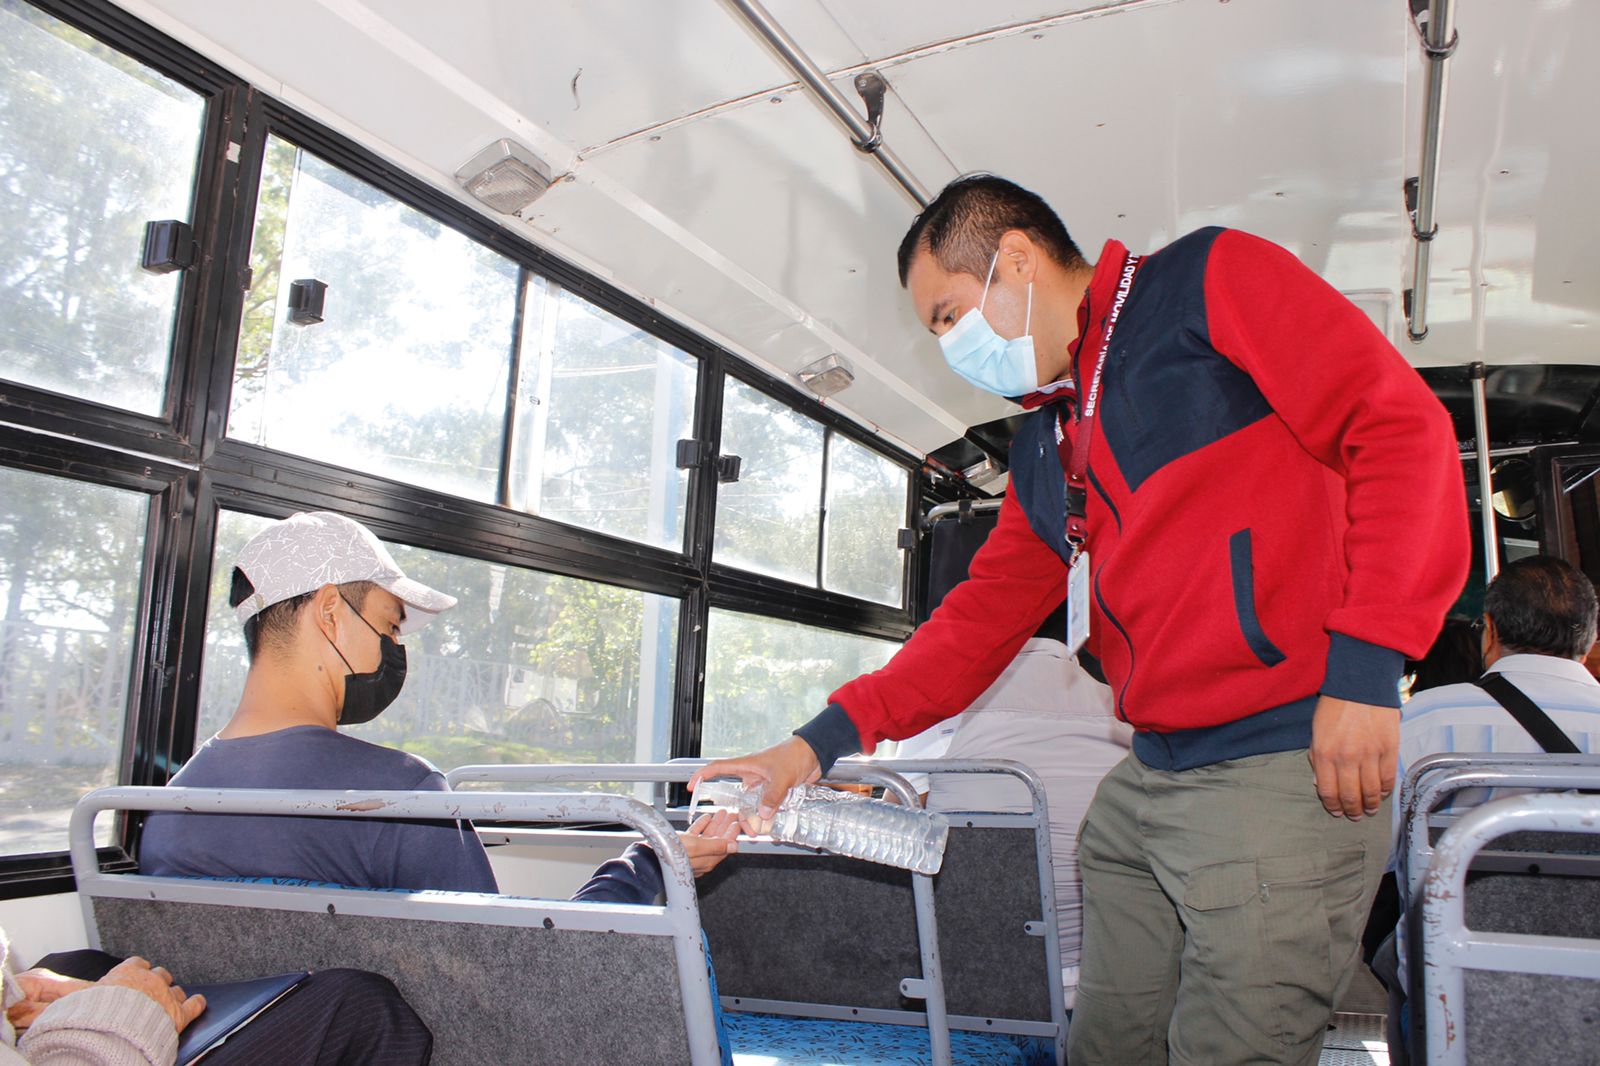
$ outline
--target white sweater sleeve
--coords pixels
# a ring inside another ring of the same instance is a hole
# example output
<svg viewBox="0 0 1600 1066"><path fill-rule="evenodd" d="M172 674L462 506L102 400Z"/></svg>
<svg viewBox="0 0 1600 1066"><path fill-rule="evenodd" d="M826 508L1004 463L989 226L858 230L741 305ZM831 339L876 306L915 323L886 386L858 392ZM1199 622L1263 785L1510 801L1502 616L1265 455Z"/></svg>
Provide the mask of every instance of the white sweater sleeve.
<svg viewBox="0 0 1600 1066"><path fill-rule="evenodd" d="M18 1048L28 1066L174 1066L177 1049L177 1033L169 1016L151 998L131 988L99 986L68 994L50 1005L37 1019L19 1042Z"/></svg>

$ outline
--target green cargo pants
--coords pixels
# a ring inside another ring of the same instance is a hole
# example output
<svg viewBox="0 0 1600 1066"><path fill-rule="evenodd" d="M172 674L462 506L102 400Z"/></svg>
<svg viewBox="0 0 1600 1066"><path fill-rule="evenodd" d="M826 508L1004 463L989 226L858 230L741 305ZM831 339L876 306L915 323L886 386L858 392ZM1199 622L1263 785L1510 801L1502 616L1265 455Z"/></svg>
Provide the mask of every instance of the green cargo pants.
<svg viewBox="0 0 1600 1066"><path fill-rule="evenodd" d="M1150 769L1130 754L1103 780L1084 820L1079 857L1085 897L1082 969L1070 1034L1070 1066L1316 1064L1327 1024L1357 962L1362 928L1387 860L1391 831L1389 806L1357 822L1328 815L1318 798L1305 749L1233 760L1177 773Z"/></svg>

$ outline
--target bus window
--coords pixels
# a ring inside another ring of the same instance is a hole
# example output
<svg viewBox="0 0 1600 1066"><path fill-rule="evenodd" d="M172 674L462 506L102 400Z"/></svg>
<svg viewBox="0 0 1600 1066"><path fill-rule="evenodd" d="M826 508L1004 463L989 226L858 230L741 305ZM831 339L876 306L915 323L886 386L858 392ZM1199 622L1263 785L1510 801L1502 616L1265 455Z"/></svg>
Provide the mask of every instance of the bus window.
<svg viewBox="0 0 1600 1066"><path fill-rule="evenodd" d="M145 414L158 414L164 406L181 271L155 273L139 269L147 221L189 219L205 103L199 95L26 4L0 6L0 67L8 72L0 86L0 227L0 345L5 376L25 384Z"/></svg>
<svg viewBox="0 0 1600 1066"><path fill-rule="evenodd" d="M828 693L852 678L883 666L897 649L897 643L715 608L710 613L701 752L707 757L722 757L762 748L812 717L818 708L826 706Z"/></svg>
<svg viewBox="0 0 1600 1066"><path fill-rule="evenodd" d="M692 437L698 361L687 353L588 302L551 281L530 276L524 299L516 435L510 469L510 506L551 519L676 551L681 549L689 473L676 465L676 441Z"/></svg>
<svg viewBox="0 0 1600 1066"><path fill-rule="evenodd" d="M115 783L129 698L150 500L142 493L0 467L0 783L0 855L61 851L72 806L84 792ZM99 843L109 843L110 820L106 820Z"/></svg>
<svg viewBox="0 0 1600 1066"><path fill-rule="evenodd" d="M497 499L518 284L517 264L276 136L267 144L256 211L251 287L243 315L228 432L234 438L490 503ZM291 290L307 279L326 284L321 322L297 323L290 314Z"/></svg>
<svg viewBox="0 0 1600 1066"><path fill-rule="evenodd" d="M903 601L903 557L897 546L897 533L905 524L909 475L905 468L838 434L830 434L828 452L826 522L821 585L826 589L898 607Z"/></svg>
<svg viewBox="0 0 1600 1066"><path fill-rule="evenodd" d="M371 723L347 729L354 736L425 757L441 768L484 762L655 762L666 758L680 601L672 598L390 542L395 559L410 577L457 597L458 604L421 631L404 638L408 661L406 685L393 705ZM221 512L208 609L199 739L213 735L232 716L247 668L241 629L227 603L232 557L268 520L231 511Z"/></svg>

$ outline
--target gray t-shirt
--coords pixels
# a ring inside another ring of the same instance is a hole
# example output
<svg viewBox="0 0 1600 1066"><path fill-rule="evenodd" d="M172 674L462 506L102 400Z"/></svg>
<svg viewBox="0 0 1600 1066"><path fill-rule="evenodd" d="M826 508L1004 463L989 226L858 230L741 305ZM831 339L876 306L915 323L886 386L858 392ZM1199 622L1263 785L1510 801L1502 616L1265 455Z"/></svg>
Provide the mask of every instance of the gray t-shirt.
<svg viewBox="0 0 1600 1066"><path fill-rule="evenodd" d="M496 882L485 852L470 823L333 818L152 813L147 820L140 847L141 872L162 876L220 876L293 877L361 887L497 892ZM316 726L299 726L261 735L208 741L172 780L173 785L192 787L446 791L445 778L424 759Z"/></svg>

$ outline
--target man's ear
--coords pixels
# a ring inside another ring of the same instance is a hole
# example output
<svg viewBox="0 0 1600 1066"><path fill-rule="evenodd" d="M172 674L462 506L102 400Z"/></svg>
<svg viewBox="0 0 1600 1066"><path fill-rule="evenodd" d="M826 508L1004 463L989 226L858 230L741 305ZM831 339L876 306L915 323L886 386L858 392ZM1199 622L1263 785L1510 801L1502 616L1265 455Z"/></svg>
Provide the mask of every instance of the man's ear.
<svg viewBox="0 0 1600 1066"><path fill-rule="evenodd" d="M1496 623L1492 615L1485 613L1484 617L1483 640L1480 647L1485 668L1493 663L1503 652Z"/></svg>
<svg viewBox="0 0 1600 1066"><path fill-rule="evenodd" d="M327 583L314 593L308 607L311 621L327 639L333 640L339 635L343 625L342 616L340 611L341 599L337 586Z"/></svg>
<svg viewBox="0 0 1600 1066"><path fill-rule="evenodd" d="M1040 261L1041 250L1023 230L1013 229L1005 231L999 242L999 259L996 269L996 276L1008 275L1023 284L1034 282Z"/></svg>

